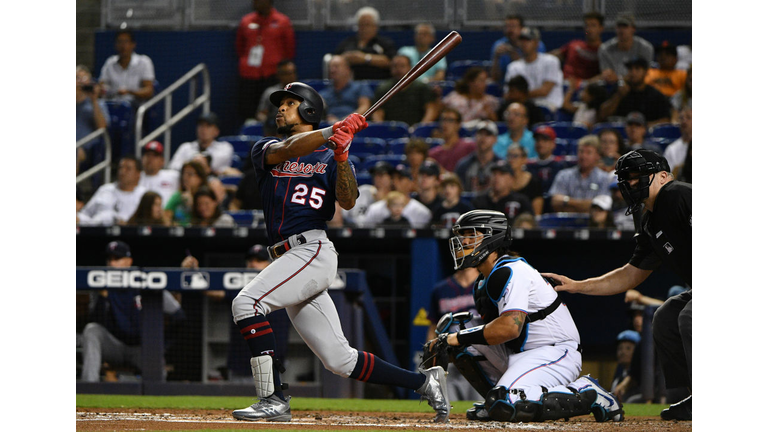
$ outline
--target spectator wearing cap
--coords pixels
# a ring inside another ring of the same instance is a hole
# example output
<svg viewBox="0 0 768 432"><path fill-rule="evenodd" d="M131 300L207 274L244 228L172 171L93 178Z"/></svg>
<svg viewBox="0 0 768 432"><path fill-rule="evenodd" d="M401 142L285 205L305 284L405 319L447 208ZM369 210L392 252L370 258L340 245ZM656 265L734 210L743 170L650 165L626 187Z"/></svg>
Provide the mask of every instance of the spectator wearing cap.
<svg viewBox="0 0 768 432"><path fill-rule="evenodd" d="M636 351L639 351L639 344L641 340L641 334L634 330L623 330L617 337L616 355L617 365L611 385L611 392L626 403L630 397L642 393L638 383L633 381L630 375L630 371L632 367Z"/></svg>
<svg viewBox="0 0 768 432"><path fill-rule="evenodd" d="M220 175L228 172L231 168L232 159L234 154L234 149L230 143L216 140L220 133L218 117L215 113L211 112L200 116L197 121L196 133L197 139L194 141L181 144L173 156L169 164L169 169L180 171L183 165L199 153L208 154L211 156L211 168L216 175Z"/></svg>
<svg viewBox="0 0 768 432"><path fill-rule="evenodd" d="M101 225L124 224L133 216L143 195L148 190L139 184L141 173L141 163L134 155L126 155L121 158L118 164L117 181L100 186L93 195L77 214L77 225Z"/></svg>
<svg viewBox="0 0 768 432"><path fill-rule="evenodd" d="M677 47L665 41L656 50L656 61L659 68L650 68L645 79L646 84L654 87L667 97L671 97L684 87L687 75L686 69L677 69L676 67L678 60Z"/></svg>
<svg viewBox="0 0 768 432"><path fill-rule="evenodd" d="M141 369L141 348L142 318L140 290L125 288L111 290L104 290L92 293L89 308L89 322L85 327L82 335L83 363L81 379L85 382L99 382L102 371L102 366L105 362L110 368L129 366L137 369ZM106 265L112 268L124 269L132 267L134 260L130 246L120 240L109 242L105 249ZM169 319L165 329L170 333L186 318L179 303L170 292L163 290L163 310ZM115 380L116 377L104 369L105 380ZM165 340L172 342L172 337Z"/></svg>
<svg viewBox="0 0 768 432"><path fill-rule="evenodd" d="M441 177L440 184L441 196L442 198L438 206L433 209L432 222L432 226L436 228L451 228L462 214L475 208L467 202L461 199L463 190L462 182L457 175L450 173L446 173Z"/></svg>
<svg viewBox="0 0 768 432"><path fill-rule="evenodd" d="M529 128L529 114L528 110L523 104L517 103L513 103L509 105L504 113L504 120L507 126L507 132L498 136L498 138L493 148L494 153L501 159L506 159L507 150L512 144L517 144L525 148L530 157L536 157L537 153L534 147L535 145L533 134Z"/></svg>
<svg viewBox="0 0 768 432"><path fill-rule="evenodd" d="M533 210L533 214L537 216L541 215L543 211L544 205L543 191L540 180L535 176L526 170L527 161L528 159L525 149L518 145L514 145L509 147L507 155L507 162L512 170L512 190L526 196L530 200Z"/></svg>
<svg viewBox="0 0 768 432"><path fill-rule="evenodd" d="M512 168L504 159L495 163L492 167L491 187L487 192L478 196L473 199L472 204L476 209L486 209L499 211L507 215L508 219L512 221L521 214L526 213L533 214L534 210L528 197L523 194L513 190L514 174Z"/></svg>
<svg viewBox="0 0 768 432"><path fill-rule="evenodd" d="M655 88L646 84L646 78L649 63L645 58L637 57L626 62L628 71L614 93L601 105L598 117L599 121L610 120L618 120L611 117L626 117L630 112L637 111L644 115L649 127L659 123L670 122L671 106L668 98Z"/></svg>
<svg viewBox="0 0 768 432"><path fill-rule="evenodd" d="M609 187L614 178L614 176L598 168L600 158L598 137L594 135L588 135L578 140L577 166L564 169L557 174L549 191L553 212L572 212L589 213L593 201L596 196L610 194Z"/></svg>
<svg viewBox="0 0 768 432"><path fill-rule="evenodd" d="M439 128L440 138L444 140L442 144L430 149L428 155L439 163L441 167L450 172L453 172L458 161L475 150L476 144L470 139L461 137L459 133L461 128L462 118L461 114L456 109L449 107L445 107L439 117Z"/></svg>
<svg viewBox="0 0 768 432"><path fill-rule="evenodd" d="M545 210L547 202L546 201L547 193L554 179L558 172L567 166L565 162L561 156L555 156L554 152L556 145L556 133L552 127L544 125L539 125L534 129L533 136L535 140L535 149L538 156L528 159L527 170L533 175L540 180L545 197Z"/></svg>
<svg viewBox="0 0 768 432"><path fill-rule="evenodd" d="M501 159L494 153L493 149L498 137L498 127L494 122L488 121L482 121L476 124L475 135L476 150L463 158L457 163L454 172L458 178L462 183L464 190L477 194L486 192L490 186L491 171L490 170L492 164Z"/></svg>
<svg viewBox="0 0 768 432"><path fill-rule="evenodd" d="M542 110L538 108L529 95L529 85L527 79L520 75L515 75L507 81L502 101L497 112L497 118L503 120L505 112L509 105L513 103L519 103L525 106L528 114L529 124L532 125L543 122L547 120Z"/></svg>
<svg viewBox="0 0 768 432"><path fill-rule="evenodd" d="M652 45L647 40L635 35L636 30L634 17L630 14L623 14L618 16L615 22L616 36L603 43L598 50L598 55L601 75L604 80L612 84L618 81L627 74L628 70L627 65L628 61L635 58L642 58L649 62L653 61L654 55L654 50Z"/></svg>
<svg viewBox="0 0 768 432"><path fill-rule="evenodd" d="M613 200L609 195L598 195L592 200L592 204L590 208L588 226L589 228L606 229L611 229L616 228L613 218L612 206Z"/></svg>
<svg viewBox="0 0 768 432"><path fill-rule="evenodd" d="M399 163L395 168L393 176L394 189L402 193L408 199L403 208L403 215L409 222L412 227L417 228L423 228L428 226L432 216L431 211L425 206L411 196L414 191L414 185L409 167ZM370 205L365 213L363 226L368 227L375 227L391 215L387 205L386 199L382 199Z"/></svg>
<svg viewBox="0 0 768 432"><path fill-rule="evenodd" d="M538 44L540 40L540 33L536 28L524 27L521 32L518 41L523 54L522 58L511 63L506 70L504 81L508 81L512 77L518 75L525 77L529 84L529 96L536 105L545 107L554 113L563 105L563 74L559 59L551 54L538 52Z"/></svg>
<svg viewBox="0 0 768 432"><path fill-rule="evenodd" d="M393 190L393 180L394 168L388 161L378 161L369 170L372 180L372 184L365 184L358 187L359 191L359 195L353 208L348 210L341 209L341 211L344 222L358 226L364 225L365 219L365 214L370 205L386 198L387 194Z"/></svg>
<svg viewBox="0 0 768 432"><path fill-rule="evenodd" d="M439 195L441 168L436 162L427 160L419 168L419 175L417 183L417 188L416 199L427 207L434 213L435 208L440 205L442 199Z"/></svg>
<svg viewBox="0 0 768 432"><path fill-rule="evenodd" d="M491 78L500 84L504 84L505 81L504 76L508 66L511 62L524 57L519 42L519 37L524 27L524 17L518 14L508 14L504 20L503 37L495 41L491 48L491 58L492 62L491 73ZM538 47L538 51L543 53L547 51L543 42L539 40Z"/></svg>
<svg viewBox="0 0 768 432"><path fill-rule="evenodd" d="M176 170L164 169L165 161L163 144L157 141L151 141L142 148L142 168L139 184L144 187L149 191L153 191L158 193L162 199L163 208L167 203L169 198L178 188L179 174Z"/></svg>
<svg viewBox="0 0 768 432"><path fill-rule="evenodd" d="M633 111L626 116L625 129L627 136L626 145L627 151L636 150L641 148L654 151L662 155L661 147L651 141L647 133L648 130L644 115L637 111Z"/></svg>

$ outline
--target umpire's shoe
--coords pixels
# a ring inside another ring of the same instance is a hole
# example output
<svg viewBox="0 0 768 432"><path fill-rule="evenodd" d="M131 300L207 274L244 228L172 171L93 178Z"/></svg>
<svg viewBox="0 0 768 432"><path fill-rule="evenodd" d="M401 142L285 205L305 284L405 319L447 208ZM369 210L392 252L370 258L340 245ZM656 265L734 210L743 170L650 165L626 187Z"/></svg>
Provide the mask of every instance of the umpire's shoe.
<svg viewBox="0 0 768 432"><path fill-rule="evenodd" d="M590 409L594 416L597 422L604 422L611 421L618 422L624 420L624 413L622 405L616 397L601 387L597 380L588 375L579 378L574 384L586 384L583 386L579 386L578 391L583 392L593 389L596 393L596 398Z"/></svg>
<svg viewBox="0 0 768 432"><path fill-rule="evenodd" d="M256 421L261 420L281 422L287 422L291 421L290 396L284 401L277 396L273 394L271 396L262 399L257 403L243 409L233 411L233 417L239 420Z"/></svg>
<svg viewBox="0 0 768 432"><path fill-rule="evenodd" d="M677 420L692 421L692 395L685 399L672 405L668 408L663 410L660 415L663 420Z"/></svg>
<svg viewBox="0 0 768 432"><path fill-rule="evenodd" d="M422 396L422 400L427 399L428 403L437 413L434 422L443 423L447 423L451 408L447 392L446 372L441 366L436 366L422 371L421 372L426 375L426 382L416 392Z"/></svg>

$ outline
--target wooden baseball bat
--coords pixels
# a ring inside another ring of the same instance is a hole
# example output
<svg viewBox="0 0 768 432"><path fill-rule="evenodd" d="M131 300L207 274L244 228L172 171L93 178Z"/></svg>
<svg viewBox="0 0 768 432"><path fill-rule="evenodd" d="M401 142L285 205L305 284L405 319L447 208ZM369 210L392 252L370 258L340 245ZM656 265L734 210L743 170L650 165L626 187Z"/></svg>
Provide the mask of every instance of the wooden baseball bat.
<svg viewBox="0 0 768 432"><path fill-rule="evenodd" d="M368 119L370 115L384 104L395 94L406 87L428 70L444 57L462 41L461 35L457 31L453 31L436 45L384 95L362 115Z"/></svg>

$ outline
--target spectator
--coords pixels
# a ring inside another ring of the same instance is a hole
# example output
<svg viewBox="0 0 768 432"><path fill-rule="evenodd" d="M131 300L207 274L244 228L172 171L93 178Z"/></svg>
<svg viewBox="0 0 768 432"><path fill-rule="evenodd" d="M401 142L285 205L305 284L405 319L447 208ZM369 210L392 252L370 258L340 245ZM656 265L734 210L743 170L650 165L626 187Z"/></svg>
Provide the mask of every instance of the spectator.
<svg viewBox="0 0 768 432"><path fill-rule="evenodd" d="M117 181L100 186L89 200L77 214L77 224L82 225L103 225L122 224L128 221L135 212L146 189L139 184L141 168L141 162L132 155L126 155L121 158L118 164Z"/></svg>
<svg viewBox="0 0 768 432"><path fill-rule="evenodd" d="M197 226L233 228L237 226L232 216L222 211L215 193L208 187L200 187L194 194L191 219L191 224Z"/></svg>
<svg viewBox="0 0 768 432"><path fill-rule="evenodd" d="M398 92L372 114L374 121L402 121L410 125L418 123L428 123L433 121L437 118L438 108L438 101L436 95L428 85L417 80ZM379 85L374 93L374 97L377 101L392 88L411 68L409 57L401 55L395 55L391 62L391 71L392 78L385 80Z"/></svg>
<svg viewBox="0 0 768 432"><path fill-rule="evenodd" d="M121 29L116 32L115 39L115 49L117 54L109 57L101 69L99 80L101 90L108 99L125 100L131 102L134 107L154 96L154 88L155 74L153 62L148 56L135 53L136 43L132 30Z"/></svg>
<svg viewBox="0 0 768 432"><path fill-rule="evenodd" d="M274 92L282 89L289 83L298 81L295 62L290 59L283 59L277 65L277 70L276 74L278 83L266 88L263 92L258 105L257 112L255 117L257 121L263 123L263 132L264 136L274 136L277 132L277 127L275 119L279 108L270 102L269 97Z"/></svg>
<svg viewBox="0 0 768 432"><path fill-rule="evenodd" d="M403 211L409 199L402 193L396 190L388 193L385 199L387 209L390 215L380 222L380 225L384 226L399 227L411 227L410 222L403 216Z"/></svg>
<svg viewBox="0 0 768 432"><path fill-rule="evenodd" d="M611 97L601 105L598 118L602 121L612 116L625 117L631 112L636 111L641 112L645 117L649 126L670 121L670 106L669 99L654 88L645 83L645 79L648 69L648 62L643 58L636 58L627 62L628 72L624 78L624 82L619 82L617 89Z"/></svg>
<svg viewBox="0 0 768 432"><path fill-rule="evenodd" d="M108 128L110 125L110 117L108 108L106 104L99 96L101 93L100 85L94 82L89 69L83 65L76 66L76 140L80 140L95 131L102 128ZM80 147L86 151L86 154L90 154L93 146L93 142Z"/></svg>
<svg viewBox="0 0 768 432"><path fill-rule="evenodd" d="M487 191L490 185L491 172L490 168L496 161L501 160L494 152L493 149L498 137L498 129L495 123L490 121L482 121L476 124L475 133L475 138L476 148L474 152L464 157L456 164L455 173L463 184L464 190L475 193L483 193Z"/></svg>
<svg viewBox="0 0 768 432"><path fill-rule="evenodd" d="M403 215L409 222L412 227L417 228L423 228L427 227L431 219L431 211L417 200L410 198L414 190L413 182L410 171L405 165L400 164L395 167L393 178L393 182L395 190L401 192L407 199L403 209ZM379 224L390 215L387 205L386 200L379 200L369 206L365 214L364 223L365 227L372 227Z"/></svg>
<svg viewBox="0 0 768 432"><path fill-rule="evenodd" d="M667 97L671 97L683 88L685 84L687 74L686 70L676 68L678 60L677 48L666 41L656 50L658 68L650 68L645 79L646 84L651 85Z"/></svg>
<svg viewBox="0 0 768 432"><path fill-rule="evenodd" d="M660 154L662 153L660 146L652 142L648 134L648 130L646 125L645 118L641 112L631 112L626 116L625 130L627 134L627 139L626 143L627 151L643 148L654 151Z"/></svg>
<svg viewBox="0 0 768 432"><path fill-rule="evenodd" d="M680 180L685 182L692 183L692 142L693 141L689 142L685 158L682 164L677 167L672 173Z"/></svg>
<svg viewBox="0 0 768 432"><path fill-rule="evenodd" d="M432 211L432 226L436 228L452 228L459 216L464 213L473 209L471 205L461 199L462 197L463 188L460 180L455 174L447 173L442 176L440 182L440 186L442 199L439 204Z"/></svg>
<svg viewBox="0 0 768 432"><path fill-rule="evenodd" d="M627 403L629 398L642 393L638 383L631 379L630 372L633 358L640 342L641 336L639 332L634 330L623 330L617 337L617 350L616 354L617 364L610 392L625 403Z"/></svg>
<svg viewBox="0 0 768 432"><path fill-rule="evenodd" d="M589 228L610 229L615 229L616 225L613 219L612 204L612 198L608 195L597 195L592 201L589 213L589 219L588 226Z"/></svg>
<svg viewBox="0 0 768 432"><path fill-rule="evenodd" d="M687 106L692 106L692 65L688 68L684 87L676 93L669 99L672 106L672 123L680 123L679 115L682 109Z"/></svg>
<svg viewBox="0 0 768 432"><path fill-rule="evenodd" d="M251 210L263 210L260 188L259 190L254 170L251 163L247 163L243 165L245 169L234 194L229 200L228 207L228 211Z"/></svg>
<svg viewBox="0 0 768 432"><path fill-rule="evenodd" d="M330 122L335 122L343 119L348 115L355 112L360 113L365 113L371 105L371 100L373 97L373 92L368 84L353 80L352 70L346 58L340 55L334 55L329 62L329 76L332 84L319 92L325 102L326 106L324 110L327 114L326 120Z"/></svg>
<svg viewBox="0 0 768 432"><path fill-rule="evenodd" d="M162 198L157 192L151 191L147 191L143 195L135 212L128 221L127 225L169 226L170 222L165 217L163 210Z"/></svg>
<svg viewBox="0 0 768 432"><path fill-rule="evenodd" d="M443 315L450 313L469 312L478 315L474 302L473 289L474 283L480 274L474 267L464 269L458 270L449 277L438 282L431 290L430 299L427 315L430 324L427 334L426 341L428 342L435 337L437 324ZM452 401L461 400L475 400L483 398L461 374L453 363L449 361L447 370L448 376L448 399ZM455 324L446 329L450 332L458 331L459 327Z"/></svg>
<svg viewBox="0 0 768 432"><path fill-rule="evenodd" d="M510 221L514 221L515 218L521 214L528 213L533 214L534 210L528 197L521 193L516 192L512 189L514 180L512 168L504 159L493 165L492 169L491 186L489 191L474 198L471 204L477 209L486 209L499 211L505 214Z"/></svg>
<svg viewBox="0 0 768 432"><path fill-rule="evenodd" d="M414 31L414 46L404 46L398 49L397 54L404 55L410 59L410 63L414 65L432 49L435 41L435 29L433 25L429 23L420 23L415 26ZM421 75L419 79L426 83L445 80L446 72L448 65L445 57L438 61L435 65Z"/></svg>
<svg viewBox="0 0 768 432"><path fill-rule="evenodd" d="M594 198L599 195L610 195L609 188L614 176L598 168L598 164L600 159L598 138L594 135L588 135L578 140L577 164L573 167L564 169L557 174L549 191L552 209L557 212L573 212L588 213Z"/></svg>
<svg viewBox="0 0 768 432"><path fill-rule="evenodd" d="M539 179L526 170L527 156L525 149L518 145L513 145L508 148L507 161L512 170L512 190L528 197L533 209L533 214L537 216L542 214L544 205L543 190Z"/></svg>
<svg viewBox="0 0 768 432"><path fill-rule="evenodd" d="M527 170L540 180L542 185L542 189L546 194L550 187L555 177L560 170L566 167L566 164L561 156L555 156L553 153L556 146L556 132L550 126L540 125L534 129L533 135L535 140L535 148L537 156L529 159L527 166Z"/></svg>
<svg viewBox="0 0 768 432"><path fill-rule="evenodd" d="M179 189L169 199L164 209L167 220L171 221L173 225L188 226L191 221L194 195L200 187L207 186L207 178L204 167L198 161L188 161L183 166L180 174Z"/></svg>
<svg viewBox="0 0 768 432"><path fill-rule="evenodd" d="M202 153L194 156L191 160L200 164L203 168L207 182L207 187L211 189L215 193L218 203L223 203L227 197L227 191L222 182L216 174L212 172L210 164L211 162L211 155Z"/></svg>
<svg viewBox="0 0 768 432"><path fill-rule="evenodd" d="M505 72L509 64L513 61L523 58L523 54L519 44L519 37L524 26L524 18L519 15L506 15L504 23L503 37L494 42L491 49L491 58L492 62L491 71L491 78L496 82L503 85L508 79L505 78ZM546 49L542 41L538 41L538 51L544 53Z"/></svg>
<svg viewBox="0 0 768 432"><path fill-rule="evenodd" d="M519 103L512 103L507 108L504 114L504 120L507 126L507 132L499 136L493 148L495 155L502 159L506 158L507 149L513 144L517 144L526 149L526 152L532 157L536 157L535 143L532 132L528 129L529 123L528 111L525 106Z"/></svg>
<svg viewBox="0 0 768 432"><path fill-rule="evenodd" d="M164 169L165 160L163 144L157 141L149 141L142 149L142 164L143 168L139 182L140 185L151 191L157 192L162 197L162 206L164 207L170 197L178 188L179 174L176 170Z"/></svg>
<svg viewBox="0 0 768 432"><path fill-rule="evenodd" d="M460 112L464 123L472 122L478 120L490 120L495 122L498 118L496 112L499 107L499 99L487 93L487 85L488 75L485 69L481 67L471 67L464 74L461 80L456 83L455 90L451 91L443 100L443 106L453 108Z"/></svg>
<svg viewBox="0 0 768 432"><path fill-rule="evenodd" d="M529 85L527 79L520 75L515 75L508 80L504 94L503 100L497 113L497 118L504 119L504 114L511 103L519 103L525 106L528 114L529 124L532 125L547 121L544 112L529 98Z"/></svg>
<svg viewBox="0 0 768 432"><path fill-rule="evenodd" d="M692 108L689 104L682 109L679 116L680 122L679 126L680 128L681 137L676 140L666 147L663 155L666 158L673 173L681 167L684 163L688 152L688 148L692 141Z"/></svg>
<svg viewBox="0 0 768 432"><path fill-rule="evenodd" d="M405 146L404 151L406 157L405 164L413 174L414 172L413 179L418 185L419 176L418 169L424 162L428 160L436 162L434 159L429 157L430 145L423 140L419 139L410 139Z"/></svg>
<svg viewBox="0 0 768 432"><path fill-rule="evenodd" d="M439 163L442 168L448 171L453 172L459 160L476 150L476 144L470 139L461 137L460 134L462 118L461 114L456 110L447 106L442 112L440 116L439 131L439 137L444 140L441 145L434 147L429 150L428 155Z"/></svg>
<svg viewBox="0 0 768 432"><path fill-rule="evenodd" d="M393 190L393 180L394 168L388 161L378 161L369 171L372 178L372 185L358 185L359 195L353 208L349 210L342 210L343 220L357 226L364 225L365 214L369 206L375 202L385 199L388 193Z"/></svg>
<svg viewBox="0 0 768 432"><path fill-rule="evenodd" d="M617 36L603 43L598 50L598 54L602 79L611 84L616 83L629 72L627 62L633 59L641 58L650 63L654 57L654 52L653 47L648 41L635 35L636 30L634 18L631 14L622 14L615 20Z"/></svg>
<svg viewBox="0 0 768 432"><path fill-rule="evenodd" d="M577 84L583 80L590 82L600 77L600 67L598 55L598 51L602 43L601 35L604 29L604 16L596 10L583 15L583 19L585 32L585 40L577 39L572 40L561 47L550 52L552 54L558 57L563 67L563 75L566 80L574 80Z"/></svg>
<svg viewBox="0 0 768 432"><path fill-rule="evenodd" d="M574 81L570 81L570 84L564 98L562 109L567 112L573 114L573 122L582 124L591 129L597 121L600 106L608 99L608 92L603 86L597 83L593 83L589 84L580 91L579 97L580 101L571 101L579 86Z"/></svg>
<svg viewBox="0 0 768 432"><path fill-rule="evenodd" d="M240 118L237 124L242 124L245 120L256 116L260 99L266 88L278 83L277 71L279 62L286 59L293 59L295 55L295 36L290 18L276 10L273 6L273 0L253 0L253 11L243 16L240 21L236 34L235 43L235 51L238 58L238 76L239 80L238 103L238 113Z"/></svg>
<svg viewBox="0 0 768 432"><path fill-rule="evenodd" d="M99 382L103 363L108 363L109 367L128 366L141 369L141 358L142 318L140 289L122 289L104 290L93 293L89 307L89 322L83 330L83 365L81 379L85 382ZM126 269L134 265L130 247L122 241L111 241L106 248L106 265L113 268ZM166 333L172 334L175 328L184 321L185 316L178 301L169 291L162 290L163 311L168 317L169 326L165 326Z"/></svg>
<svg viewBox="0 0 768 432"><path fill-rule="evenodd" d="M635 231L635 223L633 215L627 215L626 213L628 206L619 189L617 181L613 181L609 187L610 191L610 195L613 203L612 206L613 219L617 229L628 231Z"/></svg>
<svg viewBox="0 0 768 432"><path fill-rule="evenodd" d="M622 136L617 130L611 128L600 130L598 135L600 146L600 154L601 158L599 164L600 169L610 173L614 173L616 161L627 151L624 144L624 140Z"/></svg>
<svg viewBox="0 0 768 432"><path fill-rule="evenodd" d="M419 174L417 184L417 193L415 198L427 207L434 214L435 209L440 205L442 199L439 195L440 180L441 170L439 165L433 161L427 160L418 168Z"/></svg>
<svg viewBox="0 0 768 432"><path fill-rule="evenodd" d="M523 213L516 218L515 219L512 225L513 228L518 228L526 230L533 229L537 228L536 218L531 214L527 213Z"/></svg>
<svg viewBox="0 0 768 432"><path fill-rule="evenodd" d="M196 131L197 140L181 144L173 156L169 164L169 169L180 171L184 163L188 162L196 155L200 153L211 155L211 169L216 175L226 173L231 167L234 151L232 145L228 142L216 140L220 133L218 117L214 112L209 113L198 116Z"/></svg>
<svg viewBox="0 0 768 432"><path fill-rule="evenodd" d="M375 8L366 6L361 8L356 12L355 19L357 26L357 33L343 40L336 48L334 54L341 55L346 58L352 68L356 80L380 80L390 78L390 63L397 52L397 48L395 44L390 38L378 35L380 18L379 13Z"/></svg>
<svg viewBox="0 0 768 432"><path fill-rule="evenodd" d="M558 58L550 54L538 52L538 44L540 40L540 34L537 29L525 27L521 32L519 38L519 44L523 54L522 58L514 61L507 67L504 81L508 81L512 76L519 75L525 77L529 84L529 96L536 105L545 107L554 113L563 105L563 75Z"/></svg>

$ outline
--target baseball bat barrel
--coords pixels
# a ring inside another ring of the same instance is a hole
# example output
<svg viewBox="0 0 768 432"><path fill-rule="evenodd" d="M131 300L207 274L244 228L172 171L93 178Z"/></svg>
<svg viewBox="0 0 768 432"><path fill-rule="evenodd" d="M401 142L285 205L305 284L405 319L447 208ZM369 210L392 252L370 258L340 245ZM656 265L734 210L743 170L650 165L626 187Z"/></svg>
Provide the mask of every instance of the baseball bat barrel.
<svg viewBox="0 0 768 432"><path fill-rule="evenodd" d="M395 94L406 87L441 60L462 41L461 35L457 31L453 31L436 45L415 65L384 95L366 111L363 115L366 119L386 102Z"/></svg>

